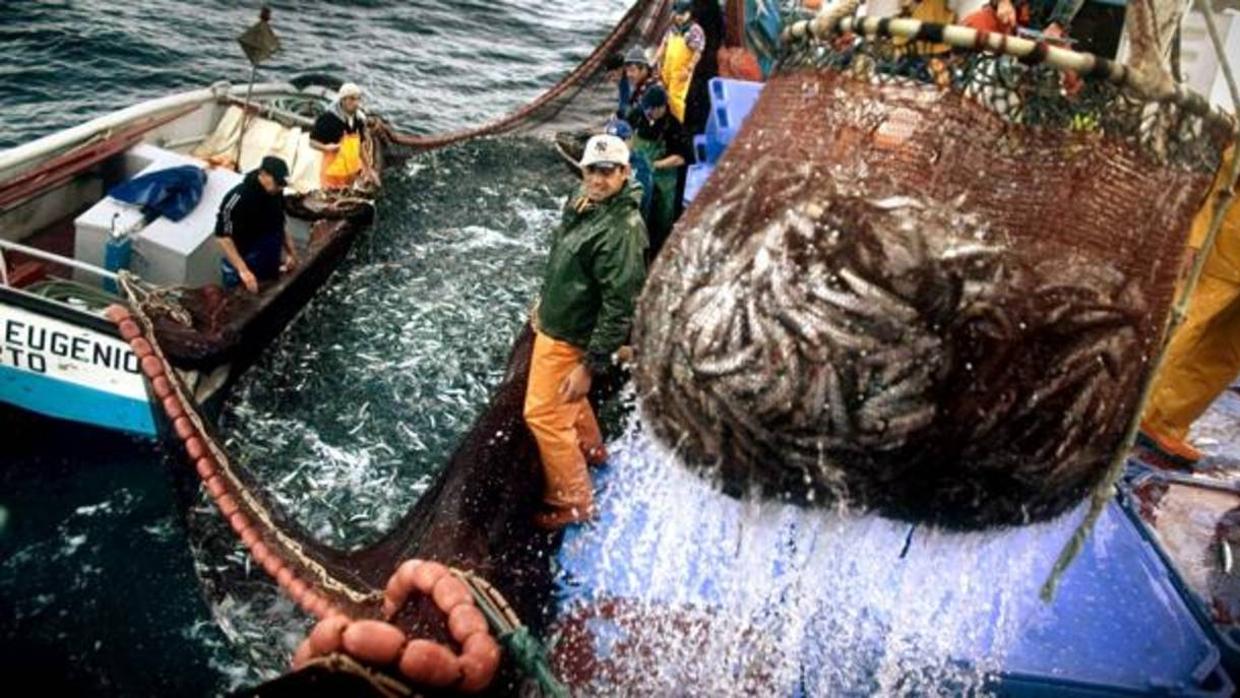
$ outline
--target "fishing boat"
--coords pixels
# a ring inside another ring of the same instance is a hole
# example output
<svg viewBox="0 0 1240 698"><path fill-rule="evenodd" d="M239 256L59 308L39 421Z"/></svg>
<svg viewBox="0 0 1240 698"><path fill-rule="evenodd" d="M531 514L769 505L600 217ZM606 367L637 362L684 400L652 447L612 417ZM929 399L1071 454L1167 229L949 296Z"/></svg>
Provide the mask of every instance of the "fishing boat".
<svg viewBox="0 0 1240 698"><path fill-rule="evenodd" d="M101 312L123 298L122 275L129 289L159 299L166 311L158 316L163 346L201 404L216 400L322 285L372 217L371 192L329 196L319 191L320 153L309 146L309 128L335 95L330 81L313 79L250 85L221 83L144 102L0 153L0 403L10 408L146 437L156 436L159 421L136 358ZM278 155L291 165L285 200L289 226L305 264L254 294L220 288L220 250L213 237L215 217L224 195L267 155ZM142 208L117 201L107 193L136 177L186 165L206 172L201 198L182 220L145 216Z"/></svg>
<svg viewBox="0 0 1240 698"><path fill-rule="evenodd" d="M142 365L210 497L256 561L305 612L321 619L294 659L296 671L253 692L262 695L298 695L310 689L382 695L486 690L491 696L529 693L528 676L548 695L562 695L552 673L587 691L659 695L689 693L806 695L991 691L1012 695L1232 695L1234 688L1215 627L1194 611L1196 602L1172 581L1174 564L1138 525L1127 484L1091 504L1078 489L1073 505L1035 523L976 533L949 532L914 520L851 515L780 501L738 498L675 463L677 458L638 429L614 439L612 466L596 476L602 486L599 524L556 537L533 530L530 522L540 493L536 450L520 416L533 339L527 328L515 340L505 376L487 408L420 500L390 532L363 548L345 551L316 542L265 495L263 484L229 456L209 424L196 414L192 386L171 359L154 354L143 342L164 341L149 321L156 304L139 300L106 315L144 360ZM1098 171L1133 155L1135 144L1067 133L1020 140L1028 124L998 110L1003 84L970 94L846 70L862 51L844 56L828 46L805 51L819 63L788 61L750 105L757 116L742 127L738 105L721 103L731 135L706 134L701 146L718 148L717 161L701 172L694 202L654 269L666 279L681 246L709 236L723 206L748 206L729 199L737 188L756 191L800 164L769 156L774 147L852 162L860 152L907 182L971 182L993 161L967 157L955 136L920 126L922 117L969 110L979 134L1004 142L1009 177L1026 170L1020 155L1068 154ZM532 106L494 124L446 136L404 139L422 149L545 123L549 111L596 79L604 57L629 41L649 41L666 23L668 2L640 1L581 68ZM934 37L1036 63L1061 61L1044 73L1058 95L1058 69L1065 65L1123 82L1123 71L1104 61L986 37L958 27L847 20L831 23L873 38L899 28L904 39ZM1121 217L1171 215L1182 229L1218 160L1209 159L1139 184L1149 196L1126 196ZM1037 591L1063 543L1085 521L1093 532L1047 603ZM1171 293L1171 271L1161 264L1159 298L1146 306L1153 328ZM1155 189L1183 191L1169 215L1147 209ZM788 121L835 118L837 129L790 129ZM866 103L868 112L824 104L837 92ZM1179 94L1184 119L1203 118L1201 105ZM552 640L549 659L531 638L531 630ZM992 67L993 57L967 64L966 71ZM1184 244L1170 236L1160 241L1165 252ZM799 151L771 135L801 138ZM973 167L947 167L945 152ZM1028 219L1002 221L1028 231Z"/></svg>

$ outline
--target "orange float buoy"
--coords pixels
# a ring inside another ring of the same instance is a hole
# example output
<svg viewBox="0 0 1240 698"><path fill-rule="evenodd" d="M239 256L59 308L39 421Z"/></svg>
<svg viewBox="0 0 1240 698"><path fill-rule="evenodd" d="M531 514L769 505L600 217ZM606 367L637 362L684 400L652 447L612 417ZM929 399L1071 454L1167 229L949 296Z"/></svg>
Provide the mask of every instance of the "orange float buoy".
<svg viewBox="0 0 1240 698"><path fill-rule="evenodd" d="M205 444L201 438L197 436L193 436L184 442L185 448L190 459L196 461L206 455L207 451Z"/></svg>
<svg viewBox="0 0 1240 698"><path fill-rule="evenodd" d="M211 479L216 474L214 461L207 457L202 457L195 462L195 467L197 472L204 481Z"/></svg>
<svg viewBox="0 0 1240 698"><path fill-rule="evenodd" d="M308 637L298 647L293 656L292 663L293 669L301 669L309 660L313 658L313 649Z"/></svg>
<svg viewBox="0 0 1240 698"><path fill-rule="evenodd" d="M182 416L177 418L173 421L173 425L175 432L183 441L196 434L193 425L187 417Z"/></svg>
<svg viewBox="0 0 1240 698"><path fill-rule="evenodd" d="M213 500L217 499L226 493L226 487L222 479L217 475L213 475L206 480L204 484Z"/></svg>
<svg viewBox="0 0 1240 698"><path fill-rule="evenodd" d="M400 658L399 669L404 675L417 682L436 687L447 687L457 682L461 676L461 666L459 658L450 650L442 644L422 639L416 639L409 642Z"/></svg>
<svg viewBox="0 0 1240 698"><path fill-rule="evenodd" d="M136 337L130 341L130 345L131 349L136 356L141 359L154 354L153 346L143 337Z"/></svg>
<svg viewBox="0 0 1240 698"><path fill-rule="evenodd" d="M342 645L348 653L360 660L382 665L392 663L398 660L405 645L406 639L403 632L391 624L375 620L359 620L349 625L344 631L342 637Z"/></svg>
<svg viewBox="0 0 1240 698"><path fill-rule="evenodd" d="M472 596L465 584L455 577L449 574L440 578L435 584L432 594L436 606L446 614L448 614L459 605L468 603L472 606Z"/></svg>
<svg viewBox="0 0 1240 698"><path fill-rule="evenodd" d="M131 317L130 311L126 307L116 304L111 304L104 310L104 316L114 323L119 324Z"/></svg>
<svg viewBox="0 0 1240 698"><path fill-rule="evenodd" d="M252 557L261 564L272 554L269 548L263 542L258 541L250 549Z"/></svg>
<svg viewBox="0 0 1240 698"><path fill-rule="evenodd" d="M126 318L119 323L118 327L121 337L128 342L143 335L138 324L131 319Z"/></svg>
<svg viewBox="0 0 1240 698"><path fill-rule="evenodd" d="M315 653L319 655L324 655L336 652L342 647L343 640L342 636L352 620L342 615L335 615L322 620L314 627L309 636L309 640Z"/></svg>
<svg viewBox="0 0 1240 698"><path fill-rule="evenodd" d="M157 356L149 355L140 359L140 367L143 373L149 378L153 379L163 375L164 371L162 363Z"/></svg>
<svg viewBox="0 0 1240 698"><path fill-rule="evenodd" d="M258 531L251 527L240 533L243 544L249 549L252 549L261 539Z"/></svg>
<svg viewBox="0 0 1240 698"><path fill-rule="evenodd" d="M461 604L452 609L448 617L448 624L449 632L453 639L463 645L468 638L477 633L486 633L488 629L487 621L480 611L471 604Z"/></svg>
<svg viewBox="0 0 1240 698"><path fill-rule="evenodd" d="M462 646L462 665L474 664L473 670L479 673L474 677L477 682L484 679L483 688L493 678L498 669L502 655L499 645L489 633L476 633L468 638Z"/></svg>
<svg viewBox="0 0 1240 698"><path fill-rule="evenodd" d="M489 686L498 670L500 659L500 654L496 645L494 653L488 648L482 649L482 644L478 643L474 652L464 652L459 660L461 669L462 678L458 687L462 692L471 693L478 692ZM482 634L474 637L484 637Z"/></svg>
<svg viewBox="0 0 1240 698"><path fill-rule="evenodd" d="M247 516L242 511L237 511L228 517L229 524L238 535L240 535L246 530L250 528L250 522Z"/></svg>
<svg viewBox="0 0 1240 698"><path fill-rule="evenodd" d="M286 588L288 587L294 577L293 571L289 567L284 567L275 575L275 579L279 586Z"/></svg>
<svg viewBox="0 0 1240 698"><path fill-rule="evenodd" d="M226 518L237 512L239 507L235 499L229 494L225 494L216 499L216 503L222 515Z"/></svg>
<svg viewBox="0 0 1240 698"><path fill-rule="evenodd" d="M283 560L276 554L269 554L262 566L265 572L273 579L277 578L280 572L287 568Z"/></svg>
<svg viewBox="0 0 1240 698"><path fill-rule="evenodd" d="M169 395L162 399L162 405L168 417L175 420L184 416L185 412L184 408L178 397L174 395ZM163 379L161 376L159 380Z"/></svg>
<svg viewBox="0 0 1240 698"><path fill-rule="evenodd" d="M173 395L173 391L172 386L166 376L161 375L151 380L153 391L159 399L163 400Z"/></svg>
<svg viewBox="0 0 1240 698"><path fill-rule="evenodd" d="M422 593L429 596L432 592L437 582L445 575L449 574L448 568L438 562L428 561L417 566L412 574L415 587Z"/></svg>
<svg viewBox="0 0 1240 698"><path fill-rule="evenodd" d="M309 589L308 585L303 581L295 577L290 583L287 589L289 597L296 603L300 605L302 597L306 594Z"/></svg>

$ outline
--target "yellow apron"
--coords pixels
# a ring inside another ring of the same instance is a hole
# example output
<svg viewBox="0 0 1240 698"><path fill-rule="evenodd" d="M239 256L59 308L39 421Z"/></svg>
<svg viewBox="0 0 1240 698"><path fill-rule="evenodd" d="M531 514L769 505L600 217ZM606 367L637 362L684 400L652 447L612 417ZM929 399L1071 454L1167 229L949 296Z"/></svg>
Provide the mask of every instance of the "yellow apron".
<svg viewBox="0 0 1240 698"><path fill-rule="evenodd" d="M696 53L690 49L683 34L670 29L663 58L661 76L667 91L670 111L677 120L683 123L687 96L692 77L690 70Z"/></svg>
<svg viewBox="0 0 1240 698"><path fill-rule="evenodd" d="M1190 426L1236 378L1240 370L1240 206L1233 205L1228 211L1212 249L1198 252L1207 255L1202 277L1191 298L1185 319L1172 338L1163 363L1154 381L1150 400L1143 415L1142 429L1165 449L1190 460L1196 455L1187 438ZM1225 157L1209 196L1194 220L1189 246L1200 249L1207 232L1218 192L1225 183L1231 157Z"/></svg>
<svg viewBox="0 0 1240 698"><path fill-rule="evenodd" d="M344 135L340 142L338 151L325 153L321 173L321 186L326 189L331 188L342 188L350 186L353 180L362 169L361 146L361 140L359 134L354 133Z"/></svg>

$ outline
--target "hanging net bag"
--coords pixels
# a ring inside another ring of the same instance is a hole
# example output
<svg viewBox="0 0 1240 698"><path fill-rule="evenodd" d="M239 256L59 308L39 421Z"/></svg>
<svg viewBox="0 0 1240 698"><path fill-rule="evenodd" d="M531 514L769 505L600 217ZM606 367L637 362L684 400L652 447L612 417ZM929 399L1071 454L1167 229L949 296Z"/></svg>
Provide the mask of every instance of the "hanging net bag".
<svg viewBox="0 0 1240 698"><path fill-rule="evenodd" d="M1120 452L1161 347L1194 213L1200 209L1231 133L1230 122L1196 96L1178 91L1152 102L1131 95L1128 69L1110 61L1022 40L907 20L845 20L819 41L810 22L786 31L784 55L752 113L652 268L635 327L643 417L665 444L732 494L753 492L804 503L857 506L893 517L970 530L1046 519L1065 511L1100 486Z"/></svg>

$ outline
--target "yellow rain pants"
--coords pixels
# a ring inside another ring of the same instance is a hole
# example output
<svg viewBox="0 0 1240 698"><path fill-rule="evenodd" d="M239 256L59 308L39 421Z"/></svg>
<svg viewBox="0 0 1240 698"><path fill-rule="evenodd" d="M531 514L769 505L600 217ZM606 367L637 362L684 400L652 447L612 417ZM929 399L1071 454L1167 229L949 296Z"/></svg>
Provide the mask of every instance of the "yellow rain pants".
<svg viewBox="0 0 1240 698"><path fill-rule="evenodd" d="M354 133L344 135L340 142L338 151L324 153L324 157L320 177L321 187L325 189L338 188L345 188L350 186L362 168L361 141L359 134Z"/></svg>
<svg viewBox="0 0 1240 698"><path fill-rule="evenodd" d="M685 113L687 96L692 78L692 70L695 60L695 52L688 46L685 35L672 31L668 37L662 62L661 77L666 88L668 96L668 109L678 121L683 122Z"/></svg>
<svg viewBox="0 0 1240 698"><path fill-rule="evenodd" d="M1227 212L1212 249L1208 251L1202 276L1191 297L1185 319L1172 338L1162 365L1155 379L1150 399L1143 415L1142 430L1172 454L1194 460L1198 454L1187 442L1189 428L1240 373L1240 206L1233 205ZM1221 167L1206 203L1194 219L1189 245L1199 250L1208 231L1215 201L1231 166L1229 156Z"/></svg>
<svg viewBox="0 0 1240 698"><path fill-rule="evenodd" d="M566 376L582 363L584 351L537 331L534 345L524 406L524 418L536 441L543 466L545 479L544 502L553 509L578 509L583 512L589 511L593 504L593 494L585 453L602 447L602 438L598 424L587 397L567 403L558 393L559 386Z"/></svg>

